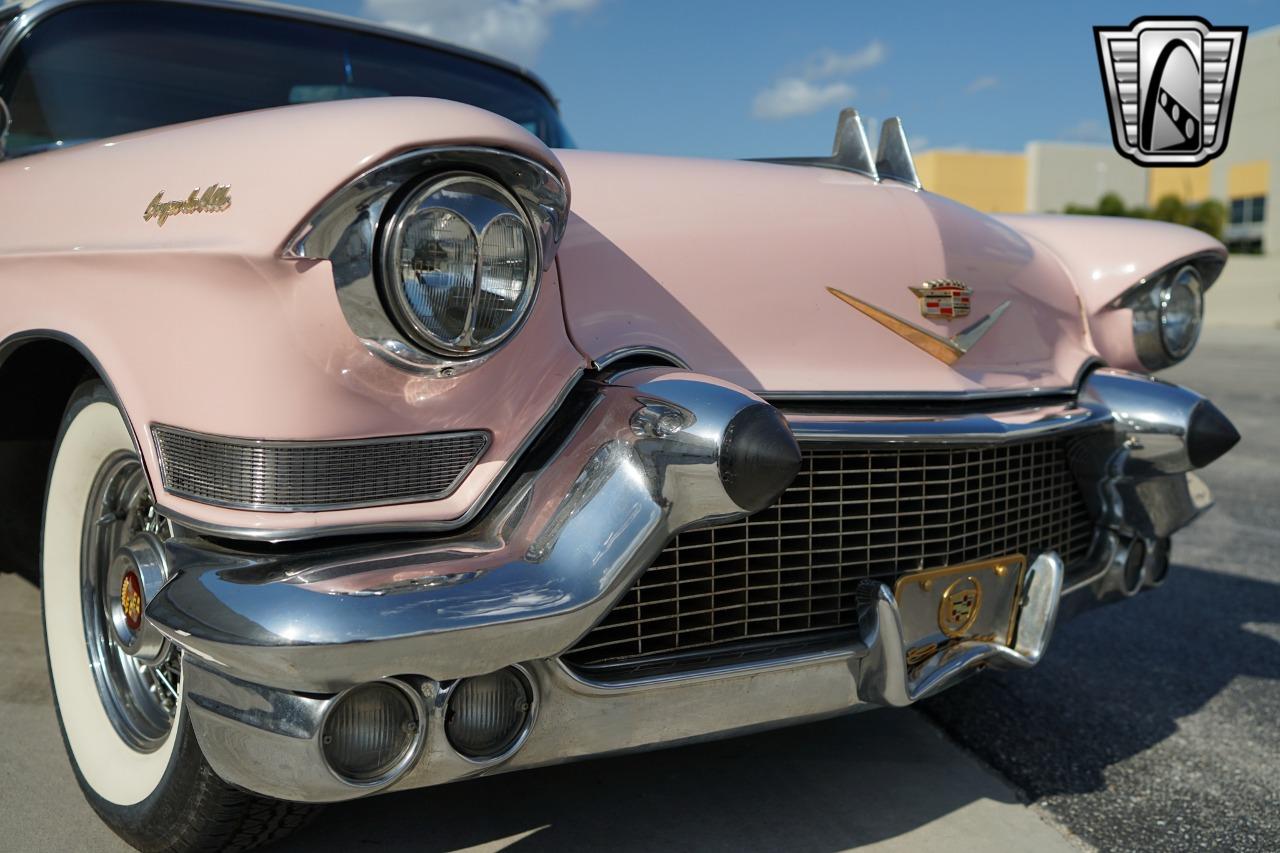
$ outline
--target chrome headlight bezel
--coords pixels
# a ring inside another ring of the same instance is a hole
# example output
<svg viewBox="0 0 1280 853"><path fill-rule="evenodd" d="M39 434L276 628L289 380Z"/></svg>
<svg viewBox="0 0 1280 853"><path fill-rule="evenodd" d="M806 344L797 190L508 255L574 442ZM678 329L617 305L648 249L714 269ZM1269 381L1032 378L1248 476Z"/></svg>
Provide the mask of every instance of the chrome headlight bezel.
<svg viewBox="0 0 1280 853"><path fill-rule="evenodd" d="M1198 271L1192 265L1186 265L1167 277L1158 294L1161 343L1167 356L1174 361L1181 361L1194 349L1203 326L1204 308L1203 300L1204 286ZM1190 327L1184 340L1176 340L1170 317L1176 289L1184 289L1190 294L1194 315L1188 320Z"/></svg>
<svg viewBox="0 0 1280 853"><path fill-rule="evenodd" d="M511 151L483 146L445 146L416 149L379 163L333 192L294 232L282 247L281 258L296 261L328 260L331 264L339 306L352 331L369 352L401 370L424 376L453 377L483 364L503 347L497 346L479 354L446 356L426 348L399 327L382 295L378 271L382 263L378 242L389 214L413 187L421 186L425 177L457 172L477 173L497 182L517 199L533 227L538 253L538 277L549 270L566 227L569 207L569 189L563 175L549 166L554 160L540 161ZM536 298L526 314L531 317L538 310ZM503 343L513 340L514 330Z"/></svg>
<svg viewBox="0 0 1280 853"><path fill-rule="evenodd" d="M1171 366L1183 360L1193 351L1203 327L1204 307L1204 294L1223 266L1224 260L1215 254L1181 260L1145 278L1114 301L1112 308L1127 308L1131 310L1135 353L1143 367L1153 371ZM1171 340L1172 330L1169 320L1173 289L1188 284L1192 288L1196 310L1191 334L1182 342Z"/></svg>
<svg viewBox="0 0 1280 853"><path fill-rule="evenodd" d="M539 244L529 214L512 193L497 181L473 172L457 171L432 176L416 184L389 213L380 235L379 261L376 276L381 296L397 326L418 346L445 358L462 359L473 358L494 350L518 331L531 312L540 285L542 262ZM469 228L475 256L469 288L469 308L458 335L446 339L431 329L413 306L406 292L401 256L406 240L406 229L414 215L422 211L439 209L453 214ZM488 229L506 216L518 220L527 254L523 287L511 320L496 333L475 339L477 306L481 299L485 264L484 243ZM492 195L486 197L477 193L466 194L462 189L468 185L478 186ZM451 189L457 194L451 198L439 198L427 208L428 202ZM505 207L495 209L494 195Z"/></svg>

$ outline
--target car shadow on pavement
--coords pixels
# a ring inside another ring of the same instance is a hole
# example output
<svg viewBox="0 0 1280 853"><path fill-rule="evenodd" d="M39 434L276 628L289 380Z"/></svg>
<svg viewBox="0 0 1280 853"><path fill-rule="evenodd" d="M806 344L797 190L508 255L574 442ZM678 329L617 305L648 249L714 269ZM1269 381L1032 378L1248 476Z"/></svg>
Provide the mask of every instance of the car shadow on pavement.
<svg viewBox="0 0 1280 853"><path fill-rule="evenodd" d="M899 711L874 711L806 725L710 743L532 770L394 794L329 807L309 829L278 849L284 851L360 849L365 846L391 850L457 850L483 845L524 850L645 850L680 849L836 851L903 835L982 800L1009 804L1018 802L1008 787L949 743L916 713ZM967 816L972 822L993 821L988 801Z"/></svg>
<svg viewBox="0 0 1280 853"><path fill-rule="evenodd" d="M1031 672L986 674L922 704L923 710L960 743L975 750L1033 800L1060 794L1082 794L1106 789L1106 769L1165 740L1178 729L1180 720L1202 709L1236 678L1280 680L1280 639L1275 630L1280 607L1280 585L1175 564L1166 584L1119 606L1095 609L1058 628L1046 658ZM1235 731L1268 736L1275 727L1274 708L1266 702L1242 702L1232 713L1257 718L1241 720Z"/></svg>

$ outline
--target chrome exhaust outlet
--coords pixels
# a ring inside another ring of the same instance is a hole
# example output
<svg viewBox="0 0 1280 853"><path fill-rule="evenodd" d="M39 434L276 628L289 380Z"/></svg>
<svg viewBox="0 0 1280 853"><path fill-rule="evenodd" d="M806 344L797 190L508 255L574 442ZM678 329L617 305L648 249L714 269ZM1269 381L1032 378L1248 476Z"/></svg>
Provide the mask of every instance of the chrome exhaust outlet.
<svg viewBox="0 0 1280 853"><path fill-rule="evenodd" d="M1148 544L1148 554L1143 575L1143 585L1145 589L1153 589L1162 585L1167 579L1170 570L1171 542L1167 537Z"/></svg>
<svg viewBox="0 0 1280 853"><path fill-rule="evenodd" d="M1121 537L1109 563L1106 571L1096 583L1095 592L1100 601L1112 601L1134 596L1142 589L1145 581L1148 550L1145 540L1137 537L1129 538Z"/></svg>

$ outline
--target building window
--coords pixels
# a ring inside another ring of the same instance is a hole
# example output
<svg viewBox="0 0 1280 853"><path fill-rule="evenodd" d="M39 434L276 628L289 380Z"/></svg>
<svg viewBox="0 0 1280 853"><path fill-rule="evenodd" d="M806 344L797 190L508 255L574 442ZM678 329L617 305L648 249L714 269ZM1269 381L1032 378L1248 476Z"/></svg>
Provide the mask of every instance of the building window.
<svg viewBox="0 0 1280 853"><path fill-rule="evenodd" d="M1231 225L1239 225L1265 222L1266 196L1254 196L1256 197L1234 199L1231 201L1230 218Z"/></svg>

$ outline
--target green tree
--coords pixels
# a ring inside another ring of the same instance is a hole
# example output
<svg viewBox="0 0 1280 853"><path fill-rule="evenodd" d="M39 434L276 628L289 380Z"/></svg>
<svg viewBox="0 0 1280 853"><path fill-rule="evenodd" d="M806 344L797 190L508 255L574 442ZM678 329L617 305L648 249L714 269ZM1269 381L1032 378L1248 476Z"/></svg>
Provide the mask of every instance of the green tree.
<svg viewBox="0 0 1280 853"><path fill-rule="evenodd" d="M1125 204L1118 194L1112 192L1108 192L1101 197L1098 204L1097 213L1104 216L1126 216Z"/></svg>
<svg viewBox="0 0 1280 853"><path fill-rule="evenodd" d="M1226 208L1221 202L1215 199L1208 199L1194 206L1190 213L1190 218L1187 224L1212 236L1216 239L1221 240L1226 219Z"/></svg>
<svg viewBox="0 0 1280 853"><path fill-rule="evenodd" d="M1190 211L1181 199L1175 195L1166 195L1159 199L1152 212L1152 218L1162 221L1180 224L1189 224L1191 217Z"/></svg>

